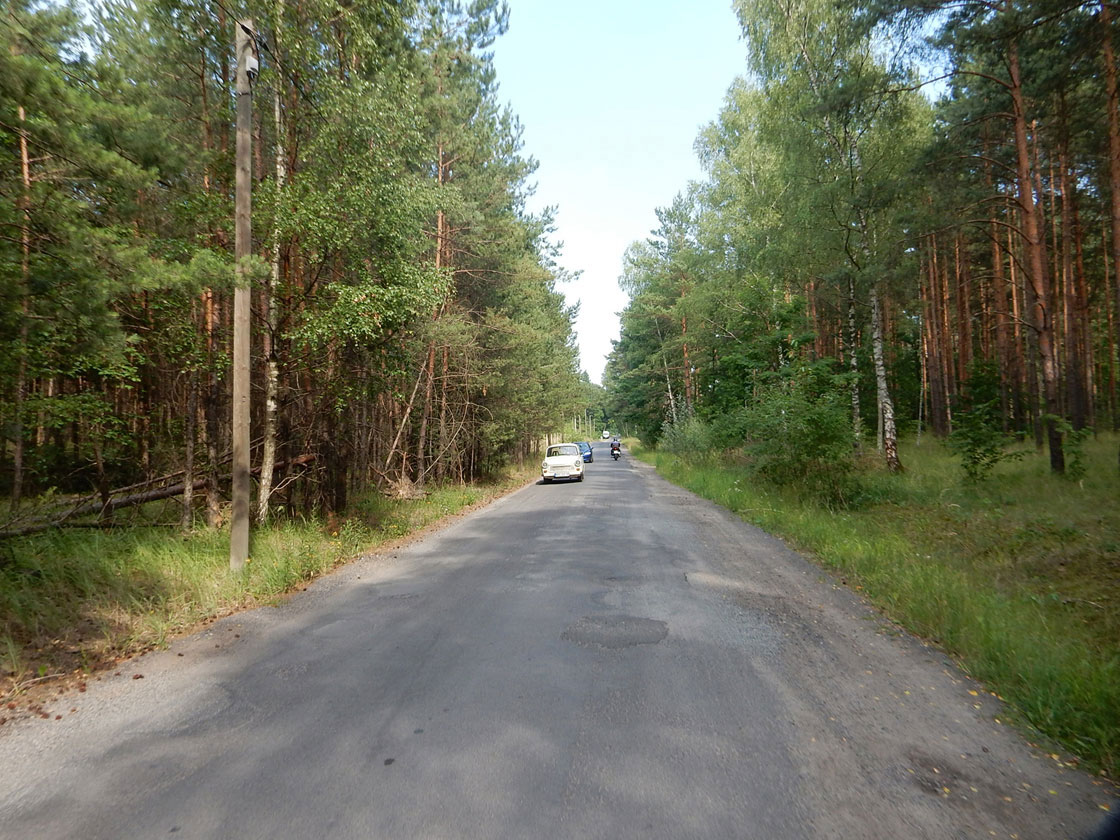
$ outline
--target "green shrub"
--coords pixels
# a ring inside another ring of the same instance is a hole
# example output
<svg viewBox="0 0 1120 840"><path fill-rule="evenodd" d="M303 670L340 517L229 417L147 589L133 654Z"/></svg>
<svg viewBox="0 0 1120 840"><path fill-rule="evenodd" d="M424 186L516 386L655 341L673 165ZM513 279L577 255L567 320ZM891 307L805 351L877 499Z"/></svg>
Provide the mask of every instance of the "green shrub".
<svg viewBox="0 0 1120 840"><path fill-rule="evenodd" d="M978 483L988 478L993 470L1000 462L1021 457L1023 453L1007 449L1014 439L1003 430L1003 417L998 398L999 379L996 367L989 362L979 362L972 365L967 387L961 401L961 408L955 416L953 429L947 444L959 457L968 481Z"/></svg>
<svg viewBox="0 0 1120 840"><path fill-rule="evenodd" d="M736 410L729 410L708 419L708 427L710 438L713 448L720 450L735 450L740 448L748 437L747 410L741 407Z"/></svg>
<svg viewBox="0 0 1120 840"><path fill-rule="evenodd" d="M1003 461L1020 457L1022 453L1007 449L1014 440L1002 430L1002 415L997 402L990 401L973 405L970 410L958 413L955 417L954 427L948 439L948 445L960 458L961 466L970 482L977 483L987 479L996 465Z"/></svg>
<svg viewBox="0 0 1120 840"><path fill-rule="evenodd" d="M703 420L695 415L690 414L684 418L678 420L675 424L667 420L663 425L659 445L661 450L682 458L693 459L705 457L710 453L713 447L709 428Z"/></svg>
<svg viewBox="0 0 1120 840"><path fill-rule="evenodd" d="M792 487L811 497L831 505L845 505L857 489L850 409L842 378L810 374L762 388L745 413L746 448L756 474L774 485Z"/></svg>
<svg viewBox="0 0 1120 840"><path fill-rule="evenodd" d="M1086 428L1074 430L1069 422L1062 420L1062 430L1065 436L1064 446L1066 459L1065 464L1065 478L1074 481L1079 481L1085 477L1087 470L1086 462L1085 445L1092 434L1092 429Z"/></svg>

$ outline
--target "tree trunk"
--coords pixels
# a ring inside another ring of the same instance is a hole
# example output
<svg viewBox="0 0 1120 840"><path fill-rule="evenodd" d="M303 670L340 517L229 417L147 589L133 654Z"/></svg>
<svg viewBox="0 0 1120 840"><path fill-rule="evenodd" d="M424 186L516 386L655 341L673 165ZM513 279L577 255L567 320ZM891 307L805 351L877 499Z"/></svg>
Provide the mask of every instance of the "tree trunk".
<svg viewBox="0 0 1120 840"><path fill-rule="evenodd" d="M280 90L274 92L275 180L276 217L273 224L271 271L262 291L261 320L263 325L262 350L266 366L261 470L258 496L257 523L264 524L269 516L276 451L277 402L279 389L279 364L275 346L275 334L278 328L275 295L281 279L281 251L279 213L286 172ZM277 2L277 22L283 21L284 0Z"/></svg>
<svg viewBox="0 0 1120 840"><path fill-rule="evenodd" d="M424 399L416 447L416 484L423 487L425 475L427 471L428 428L432 410L432 402L434 379L435 353L435 346L433 341L429 346L426 361L424 367L426 383Z"/></svg>
<svg viewBox="0 0 1120 840"><path fill-rule="evenodd" d="M994 218L991 223L992 279L993 316L995 321L996 343L995 353L999 369L1001 413L1004 431L1008 431L1011 417L1010 384L1013 375L1009 339L1009 315L1006 277L1004 272L1003 257L999 241L999 228Z"/></svg>
<svg viewBox="0 0 1120 840"><path fill-rule="evenodd" d="M951 433L953 398L957 395L959 383L955 375L956 369L955 361L958 356L953 338L958 334L953 330L951 315L951 299L947 258L938 263L939 270L935 272L936 294L939 316L939 341L942 364L941 369L945 398L946 420L946 434Z"/></svg>
<svg viewBox="0 0 1120 840"><path fill-rule="evenodd" d="M1092 314L1089 305L1089 296L1084 255L1084 233L1079 209L1080 201L1075 178L1072 178L1070 193L1070 211L1072 232L1075 315L1081 372L1084 418L1086 427L1095 427L1096 391L1095 355L1093 337Z"/></svg>
<svg viewBox="0 0 1120 840"><path fill-rule="evenodd" d="M903 470L898 454L897 432L893 404L889 392L884 354L882 317L880 299L877 287L873 286L871 292L872 316L872 345L876 382L878 404L882 419L883 454L888 468L893 474Z"/></svg>
<svg viewBox="0 0 1120 840"><path fill-rule="evenodd" d="M1120 351L1120 88L1117 81L1117 71L1114 51L1110 8L1107 2L1102 2L1099 17L1101 32L1102 52L1107 100L1106 104L1109 146L1110 213L1111 224L1112 282L1116 316L1112 336L1113 347ZM1113 419L1114 428L1120 427L1120 419L1114 410Z"/></svg>
<svg viewBox="0 0 1120 840"><path fill-rule="evenodd" d="M924 414L928 388L928 351L926 335L926 319L924 307L919 308L918 316L919 338L921 349L919 356L920 371L919 394L917 417L916 445L920 446L923 427Z"/></svg>
<svg viewBox="0 0 1120 840"><path fill-rule="evenodd" d="M957 381L963 385L968 379L972 360L973 343L971 313L971 279L969 270L967 250L962 233L957 235L954 244L955 272L956 276L957 330L959 344L958 351Z"/></svg>
<svg viewBox="0 0 1120 840"><path fill-rule="evenodd" d="M442 349L442 354L440 388L440 402L438 428L439 452L437 470L437 481L443 483L447 473L447 452L450 445L447 432L448 401L449 348L445 345Z"/></svg>
<svg viewBox="0 0 1120 840"><path fill-rule="evenodd" d="M112 495L104 465L103 450L103 444L104 436L100 429L96 429L92 436L97 476L97 485L101 503L99 522L106 524L112 524L113 516L113 510L111 502Z"/></svg>
<svg viewBox="0 0 1120 840"><path fill-rule="evenodd" d="M30 165L26 127L26 110L21 104L18 108L22 185L22 191L20 195L21 237L21 311L13 425L13 475L10 505L12 511L18 510L22 497L24 477L24 427L23 418L27 387L27 362L30 314L30 291L31 224Z"/></svg>
<svg viewBox="0 0 1120 840"><path fill-rule="evenodd" d="M926 306L926 325L929 357L930 423L933 433L940 438L946 438L951 430L951 414L948 369L952 363L951 349L945 345L942 287L938 259L938 244L935 236L929 236L928 281L925 286Z"/></svg>
<svg viewBox="0 0 1120 840"><path fill-rule="evenodd" d="M848 281L847 314L848 318L848 363L851 376L850 395L852 422L853 446L857 454L862 448L862 426L859 387L859 373L857 352L858 328L855 277L849 274Z"/></svg>
<svg viewBox="0 0 1120 840"><path fill-rule="evenodd" d="M408 425L415 401L416 396L426 371L426 364L423 365L415 383L403 416L400 421L393 441L391 445L382 471L388 474L394 457L397 452L404 432ZM402 454L402 462L401 477L402 481L407 478L407 445L399 447Z"/></svg>
<svg viewBox="0 0 1120 840"><path fill-rule="evenodd" d="M199 378L197 370L192 370L189 375L185 430L184 485L180 523L181 528L185 533L193 527L194 464L194 454L197 420L199 389Z"/></svg>
<svg viewBox="0 0 1120 840"><path fill-rule="evenodd" d="M220 385L216 371L217 338L216 332L219 319L214 290L208 290L205 294L205 310L208 364L208 379L204 413L205 417L204 429L207 460L206 509L208 526L212 528L220 527L221 521L221 501L219 479L219 429Z"/></svg>
<svg viewBox="0 0 1120 840"><path fill-rule="evenodd" d="M1049 447L1051 471L1061 473L1065 470L1062 433L1058 424L1060 417L1059 375L1055 351L1051 290L1040 209L1036 203L1033 191L1030 151L1027 134L1027 123L1017 44L1013 42L1009 47L1007 55L1011 81L1009 89L1012 98L1017 166L1018 197L1022 218L1024 242L1027 253L1028 280L1030 285L1043 391L1047 415L1045 423Z"/></svg>
<svg viewBox="0 0 1120 840"><path fill-rule="evenodd" d="M1084 369L1083 344L1080 337L1083 314L1078 301L1078 279L1075 274L1075 262L1074 258L1075 242L1073 223L1074 190L1068 168L1068 137L1063 131L1059 151L1059 180L1061 196L1061 292L1063 319L1063 338L1065 347L1067 408L1073 428L1079 430L1087 426L1087 407L1085 395L1086 378Z"/></svg>
<svg viewBox="0 0 1120 840"><path fill-rule="evenodd" d="M663 364L663 370L666 383L667 394L670 410L671 424L676 425L678 421L678 415L676 403L672 387L670 374L664 347L664 340L660 326L655 317L655 325L661 349L661 356Z"/></svg>
<svg viewBox="0 0 1120 840"><path fill-rule="evenodd" d="M1117 399L1118 395L1117 368L1118 363L1117 348L1114 346L1109 348L1108 359L1108 378L1109 386L1108 403L1113 431L1120 429L1120 406ZM1117 320L1111 308L1106 307L1107 317L1107 327L1110 335L1115 334ZM1105 274L1107 280L1108 270L1108 261L1106 255L1105 262Z"/></svg>
<svg viewBox="0 0 1120 840"><path fill-rule="evenodd" d="M1014 236L1010 227L1007 231L1007 243L1009 282L1012 318L1011 323L1012 329L1014 369L1014 384L1013 403L1018 429L1025 431L1033 421L1033 413L1029 398L1030 390L1026 348L1023 327L1023 312L1025 308L1025 291L1022 287L1014 245Z"/></svg>
<svg viewBox="0 0 1120 840"><path fill-rule="evenodd" d="M691 414L695 405L695 395L692 368L687 337L687 318L682 316L681 321L681 326L683 361L684 395L686 412ZM682 298L686 292L682 290L681 294Z"/></svg>
<svg viewBox="0 0 1120 840"><path fill-rule="evenodd" d="M261 479L259 489L257 514L256 518L259 524L263 524L268 520L272 493L272 479L277 455L277 425L279 382L279 361L274 345L274 337L271 333L272 325L266 327L263 347L266 362L265 381L265 399L262 435ZM265 292L271 297L271 289ZM268 316L270 320L274 320L273 316Z"/></svg>

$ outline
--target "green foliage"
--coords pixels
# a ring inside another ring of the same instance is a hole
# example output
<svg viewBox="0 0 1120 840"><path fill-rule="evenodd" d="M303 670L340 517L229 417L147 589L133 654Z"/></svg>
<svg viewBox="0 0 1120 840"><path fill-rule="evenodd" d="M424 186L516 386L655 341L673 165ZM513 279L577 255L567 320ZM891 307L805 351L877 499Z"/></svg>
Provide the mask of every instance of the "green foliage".
<svg viewBox="0 0 1120 840"><path fill-rule="evenodd" d="M554 284L564 276L549 238L550 219L524 209L534 162L521 155L520 124L499 102L491 46L508 26L508 8L498 0L358 4L344 11L326 0L264 6L252 15L267 47L254 88L253 236L256 244L246 272L233 272L234 100L229 91L234 19L196 0L103 0L87 18L66 2L26 3L20 0L0 19L0 224L9 234L0 239L0 421L7 436L21 436L23 496L71 481L86 483L93 460L123 484L180 469L187 457L220 459L229 446L230 314L235 277L245 278L253 291L253 354L268 348L279 382L278 421L287 455L312 454L323 473L317 482L287 482L297 495L287 509L341 504L346 490L387 475L379 461L395 439L411 481L455 473L466 480L525 451L579 402L572 318ZM264 390L253 385L253 418L262 415ZM24 184L21 137L27 140L29 183Z"/></svg>
<svg viewBox="0 0 1120 840"><path fill-rule="evenodd" d="M1001 462L1022 457L1022 452L1007 449L1015 439L1004 431L998 391L999 381L998 371L993 364L978 362L971 369L968 385L959 410L954 416L954 427L947 444L960 458L962 467L968 480L975 483L986 480L997 465Z"/></svg>
<svg viewBox="0 0 1120 840"><path fill-rule="evenodd" d="M1071 423L1063 418L1058 418L1056 422L1064 440L1065 462L1065 468L1064 477L1071 481L1080 481L1085 478L1087 470L1086 445L1094 432L1089 428L1074 429Z"/></svg>
<svg viewBox="0 0 1120 840"><path fill-rule="evenodd" d="M695 459L712 455L712 437L707 424L700 418L694 415L689 415L675 423L665 422L658 443L658 449L685 459Z"/></svg>
<svg viewBox="0 0 1120 840"><path fill-rule="evenodd" d="M842 387L843 377L829 377L818 374L799 376L790 380L761 387L750 405L743 413L743 424L746 435L745 448L751 459L755 473L776 486L794 487L830 505L842 505L849 501L856 488L853 476L855 466L850 419Z"/></svg>
<svg viewBox="0 0 1120 840"><path fill-rule="evenodd" d="M905 74L881 59L873 40L842 7L820 0L791 2L735 3L747 38L751 76L732 85L719 118L704 130L696 143L710 178L659 212L660 227L651 239L630 247L621 284L632 295L609 367L609 386L649 443L657 440L663 421L693 412L708 421L720 445L730 444L742 426L741 407L751 410L759 389L791 377L799 366L818 363L824 330L840 328L852 312L853 329L871 337L868 320L872 290L880 301L911 285L915 274L909 189L917 187L913 169L929 135L931 114L927 101L907 88ZM879 393L868 340L844 333L844 353L856 355L860 375L842 384L862 395L862 413L873 417ZM906 314L887 338L899 346L899 364L912 363L917 337ZM837 486L820 492L836 497L845 479L837 476ZM780 480L778 467L768 463L767 470ZM911 386L907 407L918 402Z"/></svg>
<svg viewBox="0 0 1120 840"><path fill-rule="evenodd" d="M1021 453L1009 451L1008 447L1014 439L1002 430L1002 415L997 401L973 403L969 410L958 412L954 417L955 424L948 441L949 445L960 457L962 467L968 480L972 482L985 481L999 462L1021 456Z"/></svg>

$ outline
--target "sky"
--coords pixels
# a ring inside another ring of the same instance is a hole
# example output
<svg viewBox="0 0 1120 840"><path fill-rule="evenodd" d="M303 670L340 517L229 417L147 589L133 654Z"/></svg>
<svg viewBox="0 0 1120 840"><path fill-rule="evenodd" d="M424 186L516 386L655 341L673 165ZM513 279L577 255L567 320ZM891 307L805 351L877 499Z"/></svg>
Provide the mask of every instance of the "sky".
<svg viewBox="0 0 1120 840"><path fill-rule="evenodd" d="M624 252L632 242L644 239L658 226L655 209L671 205L674 196L704 176L692 146L701 128L718 117L726 92L736 76L745 72L745 47L729 0L510 0L510 28L493 46L500 101L508 105L523 123L523 155L537 159L536 192L528 208L535 213L550 205L557 207L555 240L563 243L560 265L581 277L559 285L569 303L581 306L576 324L582 368L598 383L628 298L618 287Z"/></svg>

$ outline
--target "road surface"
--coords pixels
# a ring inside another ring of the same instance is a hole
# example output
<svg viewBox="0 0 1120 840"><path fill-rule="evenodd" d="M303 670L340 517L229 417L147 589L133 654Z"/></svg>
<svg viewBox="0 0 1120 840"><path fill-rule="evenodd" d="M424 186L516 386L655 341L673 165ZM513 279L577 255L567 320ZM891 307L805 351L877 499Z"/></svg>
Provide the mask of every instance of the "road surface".
<svg viewBox="0 0 1120 840"><path fill-rule="evenodd" d="M627 455L615 463L599 441L584 483L531 485L407 547L361 559L280 606L236 615L56 702L60 721L26 720L0 728L0 837L7 838L610 838L758 838L764 840L819 838L1010 838L1047 840L1084 836L1109 801L1108 789L1035 748L1001 721L1001 705L934 650L898 631L838 582L766 534L665 481Z"/></svg>

